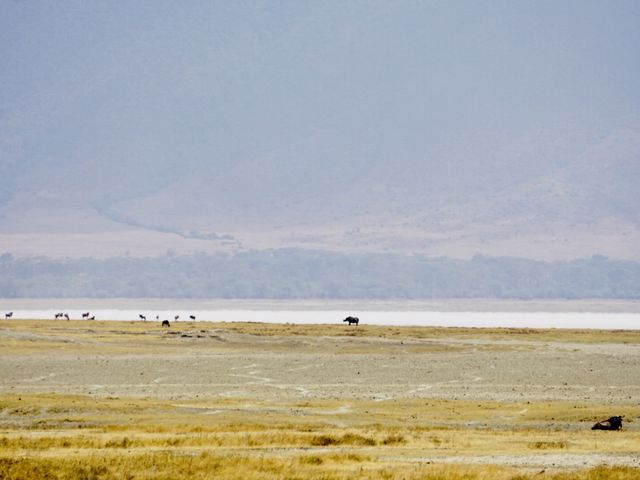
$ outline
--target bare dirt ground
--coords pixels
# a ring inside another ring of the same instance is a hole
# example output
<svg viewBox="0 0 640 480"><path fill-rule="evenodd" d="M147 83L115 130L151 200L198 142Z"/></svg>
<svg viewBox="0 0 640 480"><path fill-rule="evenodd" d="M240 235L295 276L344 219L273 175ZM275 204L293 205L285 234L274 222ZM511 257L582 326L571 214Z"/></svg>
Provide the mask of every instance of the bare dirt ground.
<svg viewBox="0 0 640 480"><path fill-rule="evenodd" d="M626 447L607 446L594 437L593 447L569 451L564 447L559 451L425 451L380 452L381 458L402 458L402 462L484 463L531 468L581 468L598 465L640 466L640 426L635 419L640 413L640 332L390 327L331 325L293 325L178 323L164 329L154 322L7 321L0 323L0 395L69 394L103 398L145 398L177 404L208 400L207 414L216 415L230 406L258 417L275 409L282 415L296 417L309 404L313 410L304 414L321 416L338 427L355 426L364 419L379 421L366 407L392 410L399 405L417 409L431 401L459 405L457 412L429 419L433 428L510 432L523 429L538 432L589 432L593 421L612 415L625 415L625 431L615 433ZM481 406L489 402L493 405L491 415ZM2 413L5 427L11 420Z"/></svg>
<svg viewBox="0 0 640 480"><path fill-rule="evenodd" d="M189 398L195 395L245 397L263 400L294 398L349 398L383 400L398 398L429 398L510 401L522 400L595 402L612 405L628 403L640 398L640 343L588 343L564 339L554 340L554 330L547 331L547 339L527 338L534 336L516 332L496 338L479 330L476 336L461 336L462 329L440 330L432 337L428 336L429 328L412 330L428 333L425 338L412 337L410 328L320 326L312 331L301 326L254 326L252 334L220 324L177 323L164 331L155 324L57 322L50 321L33 328L0 328L0 341L22 351L3 350L0 374L0 391L50 392L169 398Z"/></svg>

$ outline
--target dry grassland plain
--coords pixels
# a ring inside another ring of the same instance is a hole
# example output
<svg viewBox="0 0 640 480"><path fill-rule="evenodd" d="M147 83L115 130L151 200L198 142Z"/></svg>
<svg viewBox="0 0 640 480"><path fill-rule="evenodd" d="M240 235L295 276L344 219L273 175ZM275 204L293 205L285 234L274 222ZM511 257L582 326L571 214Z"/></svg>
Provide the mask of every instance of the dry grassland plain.
<svg viewBox="0 0 640 480"><path fill-rule="evenodd" d="M165 329L155 322L8 320L0 322L0 479L214 479L483 479L628 480L640 477L640 331L491 329L230 323L178 322ZM625 416L622 432L591 431L593 423L613 415Z"/></svg>

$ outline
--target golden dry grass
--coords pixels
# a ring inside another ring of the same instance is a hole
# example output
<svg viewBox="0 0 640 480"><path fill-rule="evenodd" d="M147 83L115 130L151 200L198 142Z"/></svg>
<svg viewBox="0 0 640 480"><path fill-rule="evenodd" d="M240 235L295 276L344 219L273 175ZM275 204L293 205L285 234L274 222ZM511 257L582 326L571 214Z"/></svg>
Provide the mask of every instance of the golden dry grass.
<svg viewBox="0 0 640 480"><path fill-rule="evenodd" d="M510 468L492 465L491 455L520 456L561 453L578 456L608 452L633 455L640 450L640 432L629 430L621 432L595 432L588 429L591 415L606 412L606 407L570 407L563 403L525 404L484 403L438 400L411 400L387 402L350 401L347 409L338 401L256 402L249 399L211 399L176 403L165 400L125 398L98 398L89 396L45 395L6 395L0 398L0 478L155 478L244 478L251 479L308 478L468 479L627 479L638 478L639 470L631 468L552 469ZM455 458L488 459L479 465L465 465L463 460L446 463ZM624 410L635 416L640 414L640 406L627 406Z"/></svg>

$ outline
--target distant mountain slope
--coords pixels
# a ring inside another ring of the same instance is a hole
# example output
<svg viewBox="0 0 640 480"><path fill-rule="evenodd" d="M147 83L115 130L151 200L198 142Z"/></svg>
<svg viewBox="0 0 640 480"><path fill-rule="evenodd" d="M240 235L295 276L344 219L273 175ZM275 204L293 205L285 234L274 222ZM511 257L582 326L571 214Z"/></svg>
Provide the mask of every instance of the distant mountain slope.
<svg viewBox="0 0 640 480"><path fill-rule="evenodd" d="M496 195L488 197L486 202L482 202L477 206L467 205L483 223L498 222L518 223L531 229L543 229L549 225L564 224L567 228L580 225L596 225L600 222L613 219L636 226L640 223L640 190L636 187L640 174L640 130L625 129L614 133L587 146L584 151L572 158L568 158L564 166L554 169Z"/></svg>
<svg viewBox="0 0 640 480"><path fill-rule="evenodd" d="M0 10L0 249L20 254L91 255L151 255L165 251L231 251L254 248L303 247L351 251L394 251L470 257L476 253L569 259L599 253L622 258L640 258L640 197L636 185L640 170L640 58L632 46L640 44L638 2L624 0L613 6L590 0L561 5L520 2L497 4L368 1L303 3L196 2L185 9L169 1L108 6L73 0L60 4L4 2Z"/></svg>
<svg viewBox="0 0 640 480"><path fill-rule="evenodd" d="M385 179L367 170L347 181L343 178L332 188L330 178L336 171L325 172L325 178L299 172L284 172L281 184L275 173L264 172L271 177L262 184L253 167L241 166L227 172L204 168L195 173L184 173L156 188L144 184L145 178L132 172L127 182L142 184L130 192L81 186L70 192L61 188L63 172L55 167L20 177L18 191L3 209L3 234L92 234L74 240L85 243L86 255L100 255L100 249L91 247L91 237L100 245L99 237L130 236L131 245L119 240L120 249L138 255L145 252L139 234L131 235L131 231L146 231L146 247L159 253L163 242L179 251L232 251L255 248L302 247L349 251L393 251L469 257L477 253L525 256L536 258L572 258L600 253L622 258L639 258L640 221L637 207L640 201L635 184L640 172L640 132L626 129L596 141L562 166L549 168L528 180L502 169L497 173L475 170L478 176L502 175L514 180L493 181L465 193L458 187L447 190L445 183L456 184L456 178L403 185L404 171ZM296 184L296 177L312 186L308 190L288 191L285 196L277 190ZM182 238L178 243L167 236Z"/></svg>

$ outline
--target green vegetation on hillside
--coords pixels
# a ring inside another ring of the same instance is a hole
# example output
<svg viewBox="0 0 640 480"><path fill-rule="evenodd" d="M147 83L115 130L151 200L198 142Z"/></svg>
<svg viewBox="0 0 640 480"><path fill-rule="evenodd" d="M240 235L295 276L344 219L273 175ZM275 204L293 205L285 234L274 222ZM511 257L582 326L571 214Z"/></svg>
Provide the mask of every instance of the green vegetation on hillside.
<svg viewBox="0 0 640 480"><path fill-rule="evenodd" d="M477 256L470 260L460 260L412 255L384 254L344 254L304 250L266 250L229 254L178 256L170 254L154 258L60 259L38 258L16 258L9 254L0 255L0 296L6 298L28 297L163 298L251 298L274 299L328 298L409 299L447 298L509 298L513 299L554 298L610 298L631 299L640 298L640 262L618 261L599 256L571 261L547 262L505 257L498 258Z"/></svg>

